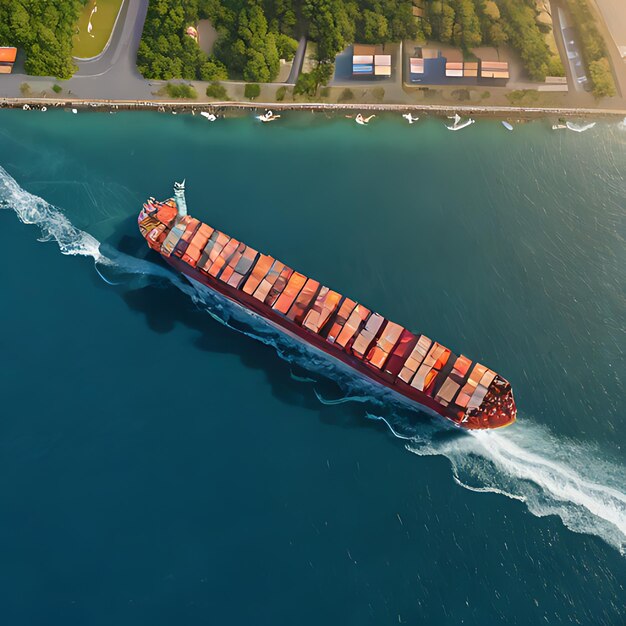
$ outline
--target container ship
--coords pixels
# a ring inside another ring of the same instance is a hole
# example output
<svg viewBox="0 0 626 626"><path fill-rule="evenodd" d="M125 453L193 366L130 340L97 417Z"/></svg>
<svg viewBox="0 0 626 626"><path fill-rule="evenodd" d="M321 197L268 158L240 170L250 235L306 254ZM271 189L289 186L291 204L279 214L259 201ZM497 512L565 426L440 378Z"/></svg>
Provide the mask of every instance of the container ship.
<svg viewBox="0 0 626 626"><path fill-rule="evenodd" d="M161 203L150 197L138 217L139 229L147 244L179 272L260 316L283 332L342 362L358 374L397 393L417 408L435 413L466 429L489 429L507 426L516 420L516 407L509 382L487 367L451 350L422 334L416 334L349 298L296 271L270 256L266 255L188 215L183 182L174 184L174 197Z"/></svg>

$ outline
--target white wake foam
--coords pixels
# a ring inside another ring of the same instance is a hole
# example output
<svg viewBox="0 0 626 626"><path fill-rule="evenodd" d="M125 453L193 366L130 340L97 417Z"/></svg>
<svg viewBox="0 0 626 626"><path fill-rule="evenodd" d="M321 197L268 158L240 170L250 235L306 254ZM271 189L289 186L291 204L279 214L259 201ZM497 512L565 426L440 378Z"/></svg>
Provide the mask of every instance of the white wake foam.
<svg viewBox="0 0 626 626"><path fill-rule="evenodd" d="M454 481L471 491L496 493L524 502L533 514L538 516L557 515L568 528L576 532L599 536L626 556L626 495L621 491L626 483L626 472L624 468L601 460L592 450L574 442L558 440L545 429L522 417L515 426L503 432L487 431L460 432L437 421L428 421L425 417L411 418L393 408L401 410L404 405L393 396L343 370L341 365L276 331L261 318L234 304L202 286L196 286L194 297L197 303L206 308L214 318L236 330L273 346L283 359L337 381L346 394L344 398L327 400L314 388L318 400L325 405L335 405L347 402L366 402L392 408L391 415L383 417L366 413L367 417L384 421L394 436L407 441L406 449L418 455L443 455L451 461ZM237 327L233 322L244 322L250 330ZM446 436L452 430L459 436Z"/></svg>
<svg viewBox="0 0 626 626"><path fill-rule="evenodd" d="M95 261L106 264L109 260L100 253L99 242L89 234L75 227L64 214L41 198L32 194L21 188L15 180L0 166L0 208L8 208L14 210L19 219L24 223L38 226L42 234L39 241L55 240L63 254L72 255L91 256Z"/></svg>
<svg viewBox="0 0 626 626"><path fill-rule="evenodd" d="M169 280L221 323L274 347L281 358L337 382L346 394L341 400L326 400L315 390L319 400L325 404L339 404L343 402L367 402L390 412L384 417L364 413L368 417L384 421L394 436L407 441L406 449L420 456L442 455L451 461L454 481L472 491L497 493L524 502L530 511L537 516L558 515L566 526L574 531L596 535L626 555L626 496L622 491L626 482L626 473L623 467L601 461L597 453L578 444L557 439L546 430L528 420L521 420L504 432L478 432L462 433L437 420L429 421L424 417L407 416L396 396L359 377L339 363L276 330L263 319L199 284L190 285L176 274L156 264L106 248L106 255L97 239L74 226L60 210L24 189L0 166L0 208L13 209L23 223L37 225L42 231L41 241L55 240L63 254L89 256L115 275L133 274ZM118 284L98 272L106 283ZM453 430L457 437L445 436Z"/></svg>
<svg viewBox="0 0 626 626"><path fill-rule="evenodd" d="M626 473L623 467L603 461L596 452L573 442L560 441L545 429L525 419L520 419L516 425L504 432L474 431L463 437L436 440L429 436L415 436L405 447L417 455L442 455L450 460L455 480L464 487L475 491L498 493L524 502L532 513L538 516L558 515L567 527L576 532L597 535L626 555L626 494L622 491L626 482Z"/></svg>
<svg viewBox="0 0 626 626"><path fill-rule="evenodd" d="M93 257L96 270L104 282L110 285L121 284L116 280L110 278L97 267L100 265L117 274L125 274L165 278L172 282L182 290L191 295L192 291L177 274L155 263L128 255L111 247L104 246L93 236L73 225L60 209L50 204L43 199L25 190L0 165L0 209L12 209L23 224L38 226L41 232L40 241L55 241L64 255Z"/></svg>

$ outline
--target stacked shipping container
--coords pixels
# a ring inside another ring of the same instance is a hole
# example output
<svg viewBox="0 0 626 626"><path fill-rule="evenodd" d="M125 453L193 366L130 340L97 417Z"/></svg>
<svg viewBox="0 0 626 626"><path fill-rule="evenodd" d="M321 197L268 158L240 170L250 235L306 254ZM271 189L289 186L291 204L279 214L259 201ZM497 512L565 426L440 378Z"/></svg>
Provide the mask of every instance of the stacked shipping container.
<svg viewBox="0 0 626 626"><path fill-rule="evenodd" d="M140 216L140 227L150 246L167 258L177 258L206 277L221 282L255 299L269 310L319 338L334 350L341 351L376 373L377 377L407 396L411 388L431 399L447 410L446 415L459 423L478 410L485 401L493 412L514 411L510 387L491 370L464 357L452 354L450 350L422 335L417 335L350 299L293 270L270 256L265 255L189 216L176 217L175 203L150 202Z"/></svg>

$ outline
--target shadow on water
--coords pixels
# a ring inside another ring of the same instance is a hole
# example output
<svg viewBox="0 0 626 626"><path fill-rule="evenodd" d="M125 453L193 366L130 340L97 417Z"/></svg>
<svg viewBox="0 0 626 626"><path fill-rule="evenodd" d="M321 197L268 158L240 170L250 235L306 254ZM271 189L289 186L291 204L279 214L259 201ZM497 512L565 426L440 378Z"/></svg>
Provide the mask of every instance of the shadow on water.
<svg viewBox="0 0 626 626"><path fill-rule="evenodd" d="M350 428L370 428L389 434L388 426L381 420L367 419L367 414L388 418L401 416L405 422L417 426L433 422L430 416L413 409L402 409L397 406L389 407L368 400L355 402L340 402L346 394L339 384L321 372L313 372L305 367L281 358L273 346L252 338L248 334L255 334L255 330L239 320L230 328L219 322L170 281L162 277L148 276L148 282L134 288L132 284L122 284L116 287L122 299L132 312L142 315L150 331L160 334L172 333L179 324L197 333L192 342L194 349L210 353L235 355L243 367L252 370L262 371L275 398L288 405L317 412L320 422ZM135 259L144 260L160 268L164 276L179 276L160 257L147 248L142 238L137 236L136 218L132 216L119 225L115 232L102 245L102 249L110 248ZM461 432L443 427L440 437L463 436ZM101 286L110 289L109 285L100 282ZM394 436L389 438L400 444ZM342 404L339 410L335 402Z"/></svg>
<svg viewBox="0 0 626 626"><path fill-rule="evenodd" d="M316 412L323 423L337 425L347 428L364 427L387 431L383 424L364 419L364 414L368 409L368 403L343 403L339 412L336 407L320 403L312 388L325 398L340 398L343 392L336 383L280 358L273 347L263 343L222 325L196 306L190 301L188 296L174 287L149 285L141 288L123 292L120 296L132 312L143 316L149 329L158 334L165 334L174 331L178 323L199 334L192 340L193 348L204 352L237 356L243 368L263 372L273 396L278 400L291 406ZM314 383L307 385L296 378L307 380L314 379Z"/></svg>

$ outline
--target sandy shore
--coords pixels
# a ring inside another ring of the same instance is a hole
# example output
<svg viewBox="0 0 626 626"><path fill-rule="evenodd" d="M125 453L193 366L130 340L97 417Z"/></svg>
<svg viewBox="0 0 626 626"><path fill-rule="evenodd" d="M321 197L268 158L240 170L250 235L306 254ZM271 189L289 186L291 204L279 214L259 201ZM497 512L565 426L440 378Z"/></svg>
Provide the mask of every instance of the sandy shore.
<svg viewBox="0 0 626 626"><path fill-rule="evenodd" d="M246 101L238 102L232 101L205 103L178 100L162 101L118 100L107 100L23 97L25 98L0 98L0 108L21 108L28 107L32 109L51 108L70 108L108 111L117 110L146 110L188 112L208 111L225 114L253 110L299 111L355 113L361 111L386 112L403 112L426 113L446 115L457 112L461 114L479 117L512 117L527 119L533 119L541 117L626 117L626 109L528 107L500 106L492 106L424 104L406 105L398 104L318 103L311 102L301 103L252 102Z"/></svg>

